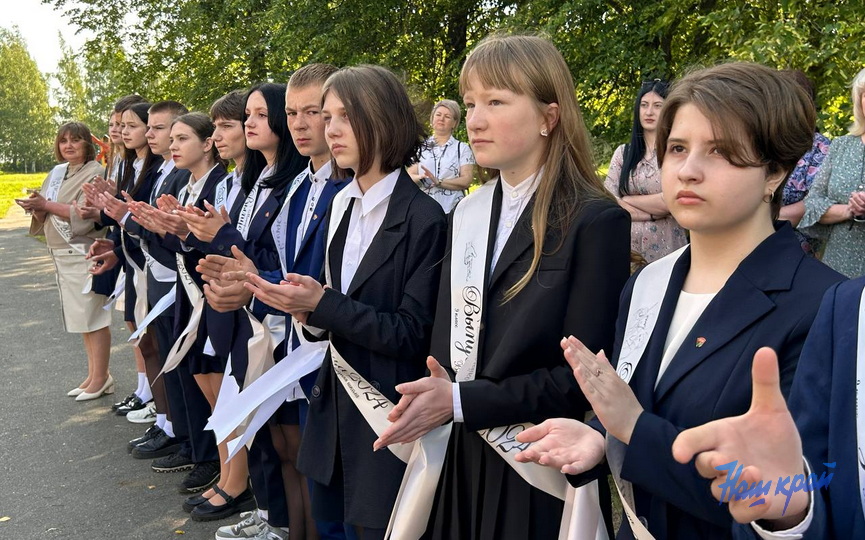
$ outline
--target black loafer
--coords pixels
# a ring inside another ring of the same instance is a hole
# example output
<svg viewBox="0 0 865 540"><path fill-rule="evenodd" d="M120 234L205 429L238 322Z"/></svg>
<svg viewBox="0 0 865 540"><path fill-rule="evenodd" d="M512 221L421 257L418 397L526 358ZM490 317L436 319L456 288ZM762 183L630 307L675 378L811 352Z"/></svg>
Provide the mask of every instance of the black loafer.
<svg viewBox="0 0 865 540"><path fill-rule="evenodd" d="M208 501L209 500L201 495L192 495L185 500L182 504L183 510L188 513L192 512L194 508Z"/></svg>
<svg viewBox="0 0 865 540"><path fill-rule="evenodd" d="M113 411L117 411L117 409L128 404L131 400L137 397L136 393L132 393L121 401L112 405L111 410Z"/></svg>
<svg viewBox="0 0 865 540"><path fill-rule="evenodd" d="M131 400L124 405L119 406L114 413L119 416L125 416L131 411L143 409L147 404L141 400L138 396L134 396Z"/></svg>
<svg viewBox="0 0 865 540"><path fill-rule="evenodd" d="M137 459L153 459L161 457L177 452L181 447L180 440L176 438L168 436L164 431L160 430L152 439L136 446L132 451L132 456Z"/></svg>
<svg viewBox="0 0 865 540"><path fill-rule="evenodd" d="M160 428L154 424L148 428L145 432L143 436L133 439L128 442L127 449L130 454L134 448L154 438L158 433L163 432L161 428Z"/></svg>
<svg viewBox="0 0 865 540"><path fill-rule="evenodd" d="M249 488L235 498L227 494L220 488L214 485L213 488L227 503L217 506L212 504L209 500L195 507L191 512L190 517L195 521L211 521L223 519L238 513L254 509L256 505L254 498Z"/></svg>

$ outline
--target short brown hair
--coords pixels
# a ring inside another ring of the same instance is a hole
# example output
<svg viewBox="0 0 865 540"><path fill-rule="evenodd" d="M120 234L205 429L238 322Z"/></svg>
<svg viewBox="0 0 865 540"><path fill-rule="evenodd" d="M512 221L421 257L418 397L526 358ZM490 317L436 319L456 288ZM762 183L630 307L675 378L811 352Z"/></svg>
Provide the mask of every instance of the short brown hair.
<svg viewBox="0 0 865 540"><path fill-rule="evenodd" d="M54 144L54 153L55 159L59 162L66 162L60 151L60 140L65 136L69 136L75 139L79 139L85 141L85 154L84 163L95 160L95 148L92 142L92 137L90 129L84 123L78 122L69 122L60 126Z"/></svg>
<svg viewBox="0 0 865 540"><path fill-rule="evenodd" d="M157 102L151 105L151 106L147 114L170 113L173 118L176 118L189 112L187 108L179 102L167 100Z"/></svg>
<svg viewBox="0 0 865 540"><path fill-rule="evenodd" d="M659 119L656 146L659 167L663 165L667 143L676 113L684 105L693 103L710 122L719 145L719 149L731 164L738 167L766 167L769 176L784 171L785 177L774 192L771 203L773 219L778 217L786 179L801 157L812 147L816 121L815 109L806 91L789 77L774 69L754 63L734 62L694 71L675 83L666 100Z"/></svg>
<svg viewBox="0 0 865 540"><path fill-rule="evenodd" d="M380 156L383 170L392 171L410 164L415 161L426 138L424 129L418 118L404 86L391 71L381 66L369 65L342 68L328 78L322 90L322 105L330 91L334 92L343 103L351 122L351 127L358 144L360 160L355 176L366 174L371 168L376 156ZM348 174L333 161L335 177L342 178Z"/></svg>
<svg viewBox="0 0 865 540"><path fill-rule="evenodd" d="M121 113L129 108L133 105L146 102L146 99L141 96L137 94L131 94L122 97L116 101L114 106L113 113Z"/></svg>
<svg viewBox="0 0 865 540"><path fill-rule="evenodd" d="M434 118L434 116L438 108L444 107L450 112L454 120L454 130L459 126L461 119L461 109L459 105L456 101L448 99L443 99L434 104L430 114L430 124L432 125Z"/></svg>
<svg viewBox="0 0 865 540"><path fill-rule="evenodd" d="M323 86L324 84L331 75L338 71L338 68L330 64L318 63L311 63L303 66L294 72L289 79L288 84L288 88L303 88L314 85Z"/></svg>
<svg viewBox="0 0 865 540"><path fill-rule="evenodd" d="M243 122L243 117L245 106L245 102L246 92L242 90L233 90L215 101L210 108L210 116L213 122L219 119L232 120Z"/></svg>

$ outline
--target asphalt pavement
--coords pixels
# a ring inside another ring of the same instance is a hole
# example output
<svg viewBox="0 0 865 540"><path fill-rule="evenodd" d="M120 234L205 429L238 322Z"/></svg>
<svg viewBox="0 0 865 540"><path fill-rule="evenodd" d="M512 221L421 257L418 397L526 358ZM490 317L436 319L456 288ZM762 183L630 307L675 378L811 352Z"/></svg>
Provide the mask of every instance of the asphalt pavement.
<svg viewBox="0 0 865 540"><path fill-rule="evenodd" d="M87 402L77 402L64 394L82 381L86 373L86 359L81 336L63 332L54 269L44 244L26 234L29 221L16 206L4 219L0 219L0 405L0 540L62 539L115 540L134 539L212 539L216 529L237 519L205 523L193 522L180 506L184 498L176 488L185 473L158 474L151 471L149 461L133 459L126 451L127 441L140 435L148 425L136 425L111 413L109 406L131 392L137 383L131 347L126 342L129 336L119 312L113 312L111 372L116 382L116 394Z"/></svg>

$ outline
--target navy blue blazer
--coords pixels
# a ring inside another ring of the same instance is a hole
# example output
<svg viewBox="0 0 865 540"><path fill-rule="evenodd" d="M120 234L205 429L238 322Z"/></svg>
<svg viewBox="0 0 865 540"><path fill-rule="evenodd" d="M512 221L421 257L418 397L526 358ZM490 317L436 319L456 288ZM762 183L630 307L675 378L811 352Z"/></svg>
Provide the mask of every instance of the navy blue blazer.
<svg viewBox="0 0 865 540"><path fill-rule="evenodd" d="M399 399L395 385L423 376L433 320L442 258L446 241L446 220L440 205L421 191L402 170L391 195L384 220L359 265L346 294L340 293L342 259L350 211L341 217L328 213L327 222L338 228L330 247L329 262L333 282L309 317L309 325L328 330L331 342L362 376L395 404ZM371 452L372 444L377 437L338 381L328 355L309 396L309 420L303 434L297 467L303 474L321 484L329 485L342 468L342 486L345 490L344 521L368 528L385 528L406 466L389 451Z"/></svg>
<svg viewBox="0 0 865 540"><path fill-rule="evenodd" d="M657 538L702 539L730 538L733 522L727 508L712 497L709 482L698 474L693 462L683 465L672 459L672 442L681 431L716 419L744 414L749 408L752 394L751 368L754 352L767 345L778 353L782 391L788 395L804 342L825 290L845 277L815 259L805 256L789 223L781 221L776 230L743 260L694 325L655 388L655 384L671 322L683 284L690 268L690 248L677 261L650 340L630 383L644 410L636 424L624 458L622 477L633 483L636 515L647 519L649 531ZM633 276L623 292L616 331L615 361L621 347L634 281ZM626 520L618 533L618 538L633 538Z"/></svg>
<svg viewBox="0 0 865 540"><path fill-rule="evenodd" d="M858 334L859 303L865 284L865 277L841 283L828 289L804 346L788 402L802 439L803 450L813 472L819 476L828 469L823 463L835 463L834 475L828 487L821 490L816 498L813 520L803 540L834 538L865 538L865 518L859 496L858 464L856 446L856 353ZM736 525L736 538L758 538L751 525Z"/></svg>

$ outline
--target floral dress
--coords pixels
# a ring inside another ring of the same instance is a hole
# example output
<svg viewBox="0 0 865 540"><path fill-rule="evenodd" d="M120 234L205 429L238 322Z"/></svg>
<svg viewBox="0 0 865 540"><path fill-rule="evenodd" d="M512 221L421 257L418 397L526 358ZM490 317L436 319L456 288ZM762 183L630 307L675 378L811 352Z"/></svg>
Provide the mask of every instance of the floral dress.
<svg viewBox="0 0 865 540"><path fill-rule="evenodd" d="M649 264L685 245L688 241L685 229L680 226L670 214L665 217L652 221L633 221L631 227L631 250L640 254ZM661 193L661 179L655 151L651 149L649 158L644 157L632 172L628 190L630 195L648 195ZM618 186L623 163L625 145L621 145L614 152L605 182L605 188L619 200L620 196Z"/></svg>

